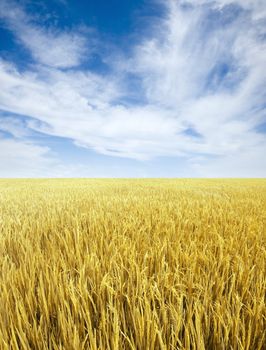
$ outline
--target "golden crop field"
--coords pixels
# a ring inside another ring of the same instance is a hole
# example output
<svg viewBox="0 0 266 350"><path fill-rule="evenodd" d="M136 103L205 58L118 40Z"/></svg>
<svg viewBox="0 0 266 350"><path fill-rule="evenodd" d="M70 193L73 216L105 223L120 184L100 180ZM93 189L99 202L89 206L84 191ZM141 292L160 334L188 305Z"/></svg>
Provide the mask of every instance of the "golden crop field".
<svg viewBox="0 0 266 350"><path fill-rule="evenodd" d="M0 182L0 350L13 349L119 350L126 349L150 350L157 349L255 349L266 349L266 307L265 303L266 281L266 234L265 229L266 207L266 180L149 179L145 180L103 179L2 180Z"/></svg>

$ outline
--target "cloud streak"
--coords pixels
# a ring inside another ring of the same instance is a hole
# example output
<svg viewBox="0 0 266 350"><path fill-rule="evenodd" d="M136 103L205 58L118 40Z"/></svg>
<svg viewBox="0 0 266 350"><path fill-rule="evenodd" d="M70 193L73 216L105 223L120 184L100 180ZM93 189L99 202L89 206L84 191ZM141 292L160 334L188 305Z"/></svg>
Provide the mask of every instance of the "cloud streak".
<svg viewBox="0 0 266 350"><path fill-rule="evenodd" d="M89 30L85 28L74 31L70 29L66 31L60 30L54 27L44 27L36 24L36 19L26 14L21 7L17 6L15 2L12 1L0 0L0 19L5 22L6 27L14 33L17 39L24 47L28 49L35 61L46 66L58 68L67 68L79 66L89 54L88 43L85 34Z"/></svg>

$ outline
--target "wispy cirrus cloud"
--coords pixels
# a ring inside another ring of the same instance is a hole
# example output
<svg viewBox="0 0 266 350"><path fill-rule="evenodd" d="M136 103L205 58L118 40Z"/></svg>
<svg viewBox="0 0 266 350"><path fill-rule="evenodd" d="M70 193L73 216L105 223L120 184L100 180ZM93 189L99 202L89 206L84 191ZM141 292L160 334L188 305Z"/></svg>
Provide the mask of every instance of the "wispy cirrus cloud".
<svg viewBox="0 0 266 350"><path fill-rule="evenodd" d="M153 34L140 39L129 52L112 63L103 57L110 67L108 73L102 74L78 66L82 60L86 60L87 38L79 33L42 28L34 24L21 7L13 6L13 14L6 1L0 2L6 9L3 20L23 44L31 51L36 63L30 70L19 72L15 65L2 60L0 64L0 80L3 87L0 92L0 110L27 116L27 128L47 134L71 139L77 146L91 149L101 154L143 160L158 157L182 157L200 176L240 176L240 171L253 175L246 170L252 167L254 176L264 176L266 166L257 161L266 149L265 135L258 132L258 126L265 121L265 35L264 4L259 1L192 1L166 1L167 15L158 20L158 24L153 26Z"/></svg>
<svg viewBox="0 0 266 350"><path fill-rule="evenodd" d="M12 1L0 0L0 20L2 19L6 27L10 29L14 34L16 38L24 47L28 49L37 63L43 64L51 67L62 68L68 68L78 66L87 58L90 51L86 34L88 34L88 28L83 27L75 30L71 29L63 30L57 28L53 26L47 27L38 24L38 18L26 14L26 12L16 2Z"/></svg>

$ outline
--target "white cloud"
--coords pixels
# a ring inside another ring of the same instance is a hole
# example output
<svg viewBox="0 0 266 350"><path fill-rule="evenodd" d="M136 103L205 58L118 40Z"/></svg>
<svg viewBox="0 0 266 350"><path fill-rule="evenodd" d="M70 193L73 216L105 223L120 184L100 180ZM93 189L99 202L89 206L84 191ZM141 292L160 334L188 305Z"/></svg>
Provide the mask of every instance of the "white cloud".
<svg viewBox="0 0 266 350"><path fill-rule="evenodd" d="M29 28L20 35L21 41L30 49L36 61L49 66L56 67L65 68L77 66L83 61L83 57L86 53L86 46L85 48L86 41L81 35L72 33L56 33L48 31L44 31L33 28Z"/></svg>
<svg viewBox="0 0 266 350"><path fill-rule="evenodd" d="M11 134L12 135L16 138L23 138L29 136L30 134L29 130L25 124L19 119L13 116L11 116L5 113L1 113L1 110L0 112L0 131Z"/></svg>
<svg viewBox="0 0 266 350"><path fill-rule="evenodd" d="M32 18L26 15L22 8L18 6L12 1L0 0L0 17L6 24L6 26L14 32L17 38L31 53L33 57L37 62L51 67L66 68L78 66L88 54L88 43L85 35L81 32L73 31L69 30L65 31L61 31L53 27L45 28L35 24Z"/></svg>
<svg viewBox="0 0 266 350"><path fill-rule="evenodd" d="M2 138L0 134L0 165L1 163L0 176L3 177L37 177L54 176L58 176L56 171L58 166L58 161L52 156L51 156L49 148L36 145L32 143L19 140L10 139Z"/></svg>
<svg viewBox="0 0 266 350"><path fill-rule="evenodd" d="M70 69L63 71L57 68L76 66L83 57L84 43L74 38L80 38L78 34L46 32L42 29L29 23L20 12L23 30L21 35L13 23L17 13L9 13L7 20L18 37L32 52L37 61L47 66L37 65L30 71L19 73L14 65L0 60L0 109L30 117L26 126L47 134L70 138L77 145L90 148L102 154L143 160L159 156L183 156L194 168L196 173L203 176L221 173L221 176L244 173L265 174L266 166L259 161L266 149L265 136L255 131L256 127L266 119L262 108L265 98L264 90L266 79L264 66L265 58L265 42L261 37L262 25L260 20L263 7L263 3L247 1L238 3L245 11L234 14L232 8L228 9L223 5L236 3L232 1L205 1L197 2L190 0L191 7L182 6L181 2L169 1L168 16L160 21L155 29L153 38L143 39L133 50L133 54L114 63L115 72L104 76L92 72ZM132 75L138 79L141 104L122 103L131 93L124 81L130 82ZM51 45L55 49L48 53L42 48ZM193 129L199 137L185 130ZM32 42L27 31L34 33Z"/></svg>
<svg viewBox="0 0 266 350"><path fill-rule="evenodd" d="M190 162L193 173L200 177L216 177L220 178L225 177L243 177L250 178L254 177L256 178L265 177L265 165L263 164L263 160L265 157L265 142L263 147L251 147L243 152L238 152L237 155L233 154L228 154L227 156L223 156L213 159L210 163L210 160L206 158L198 158L196 157L192 160Z"/></svg>

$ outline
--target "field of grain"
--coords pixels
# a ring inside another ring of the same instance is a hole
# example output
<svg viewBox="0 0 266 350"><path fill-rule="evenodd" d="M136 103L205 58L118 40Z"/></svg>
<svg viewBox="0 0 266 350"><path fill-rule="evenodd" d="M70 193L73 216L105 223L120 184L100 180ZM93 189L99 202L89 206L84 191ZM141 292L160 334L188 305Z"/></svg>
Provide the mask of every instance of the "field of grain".
<svg viewBox="0 0 266 350"><path fill-rule="evenodd" d="M0 349L58 349L75 350L136 349L140 350L167 349L265 349L266 339L265 331L266 319L265 292L266 288L266 234L265 230L266 198L266 180L199 180L195 179L99 180L94 179L8 180L1 179L0 184Z"/></svg>

